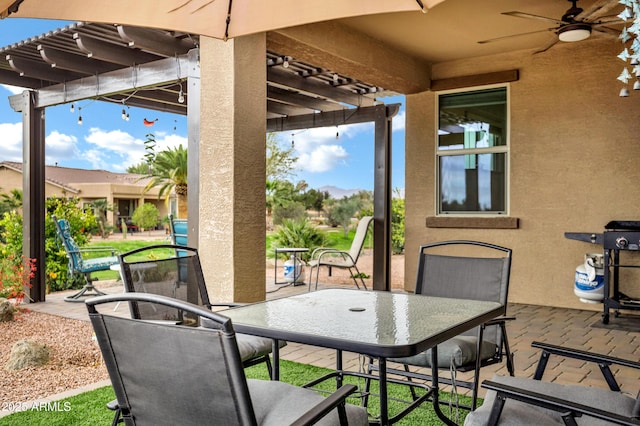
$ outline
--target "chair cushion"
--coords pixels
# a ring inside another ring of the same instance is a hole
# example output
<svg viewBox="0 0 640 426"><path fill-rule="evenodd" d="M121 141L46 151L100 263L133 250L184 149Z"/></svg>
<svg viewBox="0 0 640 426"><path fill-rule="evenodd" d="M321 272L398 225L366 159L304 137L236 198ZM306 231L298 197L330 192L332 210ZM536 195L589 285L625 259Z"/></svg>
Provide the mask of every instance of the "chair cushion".
<svg viewBox="0 0 640 426"><path fill-rule="evenodd" d="M463 366L475 361L476 357L476 347L477 337L460 335L444 342L438 345L438 368L449 368L452 362L455 367ZM431 350L426 351L411 357L390 359L388 360L395 362L422 367L431 367ZM495 344L484 341L481 347L481 356L483 360L488 359L494 356L497 349Z"/></svg>
<svg viewBox="0 0 640 426"><path fill-rule="evenodd" d="M271 353L273 341L271 339L237 333L236 338L238 347L242 361L246 361L257 357L264 356ZM279 341L279 346L282 347L286 346L286 341Z"/></svg>
<svg viewBox="0 0 640 426"><path fill-rule="evenodd" d="M570 400L607 411L617 413L624 416L631 416L635 402L634 398L620 392L616 392L603 388L574 385L566 385L530 379L495 375L493 381L563 399ZM541 425L564 424L559 414L547 409L508 399L505 403L499 425ZM486 425L489 417L496 394L494 391L488 391L482 406L467 416L464 426ZM577 424L581 426L607 425L612 423L585 416L576 419Z"/></svg>
<svg viewBox="0 0 640 426"><path fill-rule="evenodd" d="M294 386L283 382L248 379L247 381L258 425L267 426L280 426L290 424L311 408L323 401L324 397L312 390ZM368 415L365 408L346 403L346 409L349 425L368 425ZM336 409L318 422L317 425L321 426L340 425Z"/></svg>
<svg viewBox="0 0 640 426"><path fill-rule="evenodd" d="M108 270L111 265L119 264L118 258L115 256L110 256L108 257L96 258L83 260L81 272L91 272L95 271Z"/></svg>

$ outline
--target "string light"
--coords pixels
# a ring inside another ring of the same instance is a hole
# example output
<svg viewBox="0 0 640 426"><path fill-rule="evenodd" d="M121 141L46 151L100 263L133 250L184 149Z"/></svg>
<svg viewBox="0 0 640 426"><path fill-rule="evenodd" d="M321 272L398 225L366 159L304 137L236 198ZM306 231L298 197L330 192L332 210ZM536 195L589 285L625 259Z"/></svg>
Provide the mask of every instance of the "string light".
<svg viewBox="0 0 640 426"><path fill-rule="evenodd" d="M74 113L74 104L72 103L70 107L70 112L73 113Z"/></svg>
<svg viewBox="0 0 640 426"><path fill-rule="evenodd" d="M182 83L180 83L180 88L179 92L178 99L177 99L180 104L181 102L181 104L185 102L184 94L183 92Z"/></svg>
<svg viewBox="0 0 640 426"><path fill-rule="evenodd" d="M78 117L78 122L77 120L78 125L82 125L83 123L83 121L81 113L81 107L78 107L79 116Z"/></svg>

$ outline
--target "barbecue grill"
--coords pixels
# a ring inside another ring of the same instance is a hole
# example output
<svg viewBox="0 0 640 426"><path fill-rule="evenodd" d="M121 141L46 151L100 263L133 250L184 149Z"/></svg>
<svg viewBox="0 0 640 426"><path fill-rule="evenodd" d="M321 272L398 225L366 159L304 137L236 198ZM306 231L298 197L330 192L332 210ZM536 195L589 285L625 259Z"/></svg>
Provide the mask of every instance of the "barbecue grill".
<svg viewBox="0 0 640 426"><path fill-rule="evenodd" d="M620 310L640 310L640 300L635 300L624 293L620 291L619 280L620 268L640 268L640 264L620 264L620 252L627 252L640 251L640 221L633 221L615 220L606 224L604 233L565 233L565 238L602 245L604 253L604 291L602 323L608 325L610 317L610 310L615 310L614 315L619 316Z"/></svg>

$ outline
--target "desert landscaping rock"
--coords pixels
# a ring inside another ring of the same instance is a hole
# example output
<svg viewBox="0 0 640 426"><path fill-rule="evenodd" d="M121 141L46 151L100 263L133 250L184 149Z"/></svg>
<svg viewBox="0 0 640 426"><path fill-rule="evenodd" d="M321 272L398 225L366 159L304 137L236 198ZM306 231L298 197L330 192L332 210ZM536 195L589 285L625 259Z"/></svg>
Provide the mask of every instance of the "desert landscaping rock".
<svg viewBox="0 0 640 426"><path fill-rule="evenodd" d="M0 401L9 401L15 403L24 403L46 397L108 379L108 375L103 363L97 343L92 339L93 331L91 324L87 321L74 320L32 311L24 311L18 316L16 321L0 323L0 364L4 366L8 362L12 346L19 340L33 340L47 345L50 353L49 361L46 365L26 367L20 370L9 370L3 369L0 375Z"/></svg>
<svg viewBox="0 0 640 426"><path fill-rule="evenodd" d="M0 298L0 322L6 322L13 321L16 311L16 309L12 303L8 299L4 298Z"/></svg>
<svg viewBox="0 0 640 426"><path fill-rule="evenodd" d="M13 345L9 359L5 366L6 370L18 370L32 366L42 366L47 364L50 353L47 345L33 341L27 340L19 340Z"/></svg>

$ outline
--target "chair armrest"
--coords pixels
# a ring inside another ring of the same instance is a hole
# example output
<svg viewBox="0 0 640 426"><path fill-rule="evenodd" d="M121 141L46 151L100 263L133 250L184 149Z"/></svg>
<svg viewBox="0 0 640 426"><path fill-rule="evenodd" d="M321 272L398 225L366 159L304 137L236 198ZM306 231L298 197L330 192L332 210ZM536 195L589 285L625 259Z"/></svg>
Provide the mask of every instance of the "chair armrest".
<svg viewBox="0 0 640 426"><path fill-rule="evenodd" d="M567 415L573 417L578 417L583 414L597 418L609 422L625 425L639 425L637 420L622 416L616 413L602 410L589 406L539 393L487 380L482 382L482 387L491 390L495 391L497 395L494 402L488 424L493 425L497 424L501 414L504 403L508 398L512 399L558 412L562 415Z"/></svg>
<svg viewBox="0 0 640 426"><path fill-rule="evenodd" d="M598 363L605 362L603 363L615 364L633 368L640 369L640 362L633 361L629 360L596 353L561 346L535 341L530 346L541 349L552 354L560 355L565 357L574 358L590 362Z"/></svg>
<svg viewBox="0 0 640 426"><path fill-rule="evenodd" d="M508 321L512 321L516 319L515 317L510 317L500 316L502 317L498 317L486 322L484 325L488 326L491 325L497 325L505 323Z"/></svg>
<svg viewBox="0 0 640 426"><path fill-rule="evenodd" d="M313 407L291 424L291 426L296 426L311 425L316 423L337 407L345 402L347 397L356 391L356 386L349 384L345 384L319 404Z"/></svg>
<svg viewBox="0 0 640 426"><path fill-rule="evenodd" d="M343 259L349 259L352 263L356 264L355 263L353 259L348 252L343 251L335 249L328 249L321 252L320 253L316 259L316 260L319 264L321 260L326 255L338 255L342 256Z"/></svg>
<svg viewBox="0 0 640 426"><path fill-rule="evenodd" d="M239 303L210 303L206 306L210 309L214 307L225 307L230 308L242 306L246 305L247 304Z"/></svg>
<svg viewBox="0 0 640 426"><path fill-rule="evenodd" d="M310 259L313 259L316 253L318 252L330 250L337 250L333 248L323 247L317 247L311 252Z"/></svg>
<svg viewBox="0 0 640 426"><path fill-rule="evenodd" d="M106 252L110 252L112 256L114 256L120 252L114 247L104 246L102 247L94 247L80 248L77 252L81 254L84 253L93 253ZM74 252L76 251L72 251L72 253Z"/></svg>
<svg viewBox="0 0 640 426"><path fill-rule="evenodd" d="M640 362L633 361L601 354L540 342L534 341L531 346L542 350L541 356L535 373L533 378L537 380L541 379L551 354L562 356L568 358L578 359L583 361L596 363L600 369L610 389L614 391L619 391L620 389L614 376L609 367L612 364L638 369L640 369Z"/></svg>

